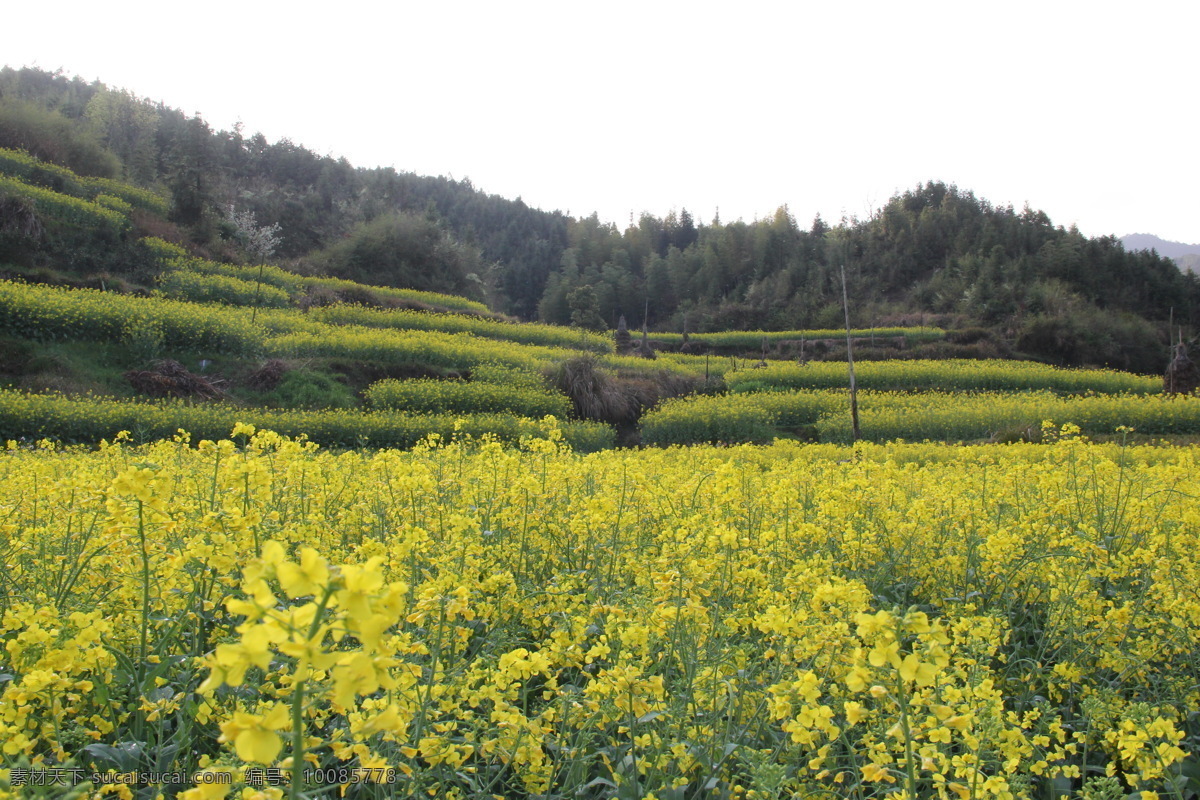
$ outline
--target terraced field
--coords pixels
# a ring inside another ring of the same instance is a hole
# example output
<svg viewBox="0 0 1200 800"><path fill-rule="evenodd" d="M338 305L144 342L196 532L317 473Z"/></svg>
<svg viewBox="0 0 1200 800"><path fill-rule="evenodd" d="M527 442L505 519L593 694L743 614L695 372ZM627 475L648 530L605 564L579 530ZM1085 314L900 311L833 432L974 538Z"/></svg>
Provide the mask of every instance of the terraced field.
<svg viewBox="0 0 1200 800"><path fill-rule="evenodd" d="M671 351L681 335L652 359L617 354L609 337L568 328L514 323L469 300L201 259L149 237L139 245L156 272L150 295L0 280L0 797L485 798L1124 798L1200 798L1200 528L1195 437L1200 434L1200 398L1163 394L1159 378L1010 361L873 361L858 364L862 441L852 442L845 364L747 360ZM4 186L68 225L101 226L125 237L134 208L157 209L155 195L50 170L0 150ZM875 331L918 342L944 331ZM750 344L762 333L730 332L723 341ZM775 344L821 332L780 333Z"/></svg>

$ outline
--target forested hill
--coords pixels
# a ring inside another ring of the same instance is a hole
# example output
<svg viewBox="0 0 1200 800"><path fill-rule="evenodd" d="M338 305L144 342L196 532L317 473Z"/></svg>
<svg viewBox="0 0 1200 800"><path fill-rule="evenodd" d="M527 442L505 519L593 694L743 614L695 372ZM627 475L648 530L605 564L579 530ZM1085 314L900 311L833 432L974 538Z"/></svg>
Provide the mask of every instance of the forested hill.
<svg viewBox="0 0 1200 800"><path fill-rule="evenodd" d="M0 69L0 147L22 150L85 175L115 177L159 190L171 200L168 221L143 218L137 234L172 239L215 258L244 258L236 243L228 209L250 212L261 226L279 225L280 242L274 257L294 270L326 273L371 283L463 294L524 319L613 326L622 314L631 326L665 330L829 328L841 322L841 268L845 265L854 326L898 324L936 314L957 327L986 327L1026 353L1064 363L1107 363L1128 368L1158 368L1166 352L1167 319L1192 327L1200 310L1200 281L1154 253L1126 251L1114 237L1092 238L1056 226L1042 211L997 207L957 187L931 182L895 197L867 220L797 222L786 208L757 221L697 221L686 210L660 218L646 214L623 231L592 216L578 220L479 191L469 182L353 165L283 140L213 129L201 119L123 91L36 69ZM115 270L112 253L2 247L0 261L28 268Z"/></svg>
<svg viewBox="0 0 1200 800"><path fill-rule="evenodd" d="M240 131L215 131L200 117L139 98L131 92L35 69L0 68L0 147L20 149L84 175L114 177L165 190L171 200L171 219L191 243L220 255L229 233L225 209L230 205L253 213L260 226L280 225L279 259L312 259L317 267L343 271L344 277L377 279L392 271L391 283L437 291L453 291L488 301L500 310L532 319L549 271L558 267L568 242L568 217L477 190L467 180L422 176L386 168L356 168L345 159L319 155L285 138L270 144L261 133L247 136ZM358 237L360 247L329 254L325 248Z"/></svg>
<svg viewBox="0 0 1200 800"><path fill-rule="evenodd" d="M563 273L552 278L540 310L544 318L563 321L563 295L580 283L599 287L602 310L617 309L638 318L639 280L650 300L650 324L679 323L687 311L694 330L755 327L794 328L796 319L815 326L837 326L841 313L840 267L846 265L853 313L861 324L921 312L965 314L980 324L999 324L1038 315L1091 308L1131 312L1149 320L1166 319L1173 307L1176 320L1190 320L1197 301L1197 284L1167 260L1146 252L1128 253L1114 237L1088 239L1076 230L1055 227L1043 212L994 206L954 187L932 182L893 198L871 218L831 227L819 218L805 229L783 207L770 219L695 227L686 215L663 221L648 217L622 234L586 220L572 224L572 248L565 253Z"/></svg>

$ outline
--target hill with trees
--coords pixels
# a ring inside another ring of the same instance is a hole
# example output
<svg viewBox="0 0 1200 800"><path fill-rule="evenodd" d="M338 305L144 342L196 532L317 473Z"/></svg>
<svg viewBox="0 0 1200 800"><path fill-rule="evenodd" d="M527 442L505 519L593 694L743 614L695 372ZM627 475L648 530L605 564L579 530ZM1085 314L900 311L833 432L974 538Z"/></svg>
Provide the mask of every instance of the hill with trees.
<svg viewBox="0 0 1200 800"><path fill-rule="evenodd" d="M0 235L0 263L9 276L56 282L151 288L153 269L135 243L148 235L183 246L194 256L237 264L256 261L236 216L276 236L271 261L301 275L325 275L362 283L463 295L517 319L614 329L623 315L630 327L698 334L717 330L830 328L842 324L841 275L845 268L852 326L861 327L937 323L994 344L997 355L1019 354L1066 365L1093 364L1156 372L1166 364L1169 320L1193 330L1200 301L1200 282L1157 253L1127 250L1115 237L1092 238L1054 224L1042 211L995 206L956 186L931 181L892 198L869 218L800 224L785 206L765 219L702 222L683 209L660 218L647 213L624 231L594 215L577 219L486 193L466 180L421 176L319 155L284 138L271 144L260 134L214 130L202 119L108 86L35 69L0 69L0 147L27 154L48 166L28 169L24 179L57 191L55 164L91 181L120 181L160 193L164 213L134 207L129 232L100 236L42 223L26 201L2 191L6 212Z"/></svg>

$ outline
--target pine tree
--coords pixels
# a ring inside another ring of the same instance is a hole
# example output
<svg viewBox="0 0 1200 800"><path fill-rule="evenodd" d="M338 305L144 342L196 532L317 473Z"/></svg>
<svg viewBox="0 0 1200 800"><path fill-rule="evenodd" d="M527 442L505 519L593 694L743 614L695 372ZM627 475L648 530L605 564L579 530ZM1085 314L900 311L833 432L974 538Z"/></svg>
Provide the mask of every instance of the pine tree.
<svg viewBox="0 0 1200 800"><path fill-rule="evenodd" d="M598 302L594 288L590 285L583 285L568 294L567 299L568 306L572 309L571 314L571 324L576 327L597 331L604 331L607 327L603 318L600 314Z"/></svg>

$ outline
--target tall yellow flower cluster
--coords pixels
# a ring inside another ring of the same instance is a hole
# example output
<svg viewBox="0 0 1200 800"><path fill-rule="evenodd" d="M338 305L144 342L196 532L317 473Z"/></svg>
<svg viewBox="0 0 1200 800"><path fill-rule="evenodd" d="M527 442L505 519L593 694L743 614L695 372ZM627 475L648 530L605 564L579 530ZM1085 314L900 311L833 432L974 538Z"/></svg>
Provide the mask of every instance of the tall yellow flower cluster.
<svg viewBox="0 0 1200 800"><path fill-rule="evenodd" d="M284 744L278 733L319 711L318 704L325 700L339 714L356 707L359 697L402 688L401 673L396 672L396 640L383 634L403 617L408 586L401 582L385 583L378 555L364 564L333 567L312 547L301 548L295 560L289 560L283 544L274 540L264 543L261 556L243 569L241 597L226 601L226 610L245 619L236 629L238 641L219 644L206 662L211 672L198 691L212 699L219 686L242 686L250 669L273 673L280 685L279 699L256 698L253 705L235 701L231 719L221 725L222 740L234 743L238 756L247 762L274 762ZM391 703L358 725L360 730L403 732L411 714ZM289 602L283 602L275 595L275 586Z"/></svg>

